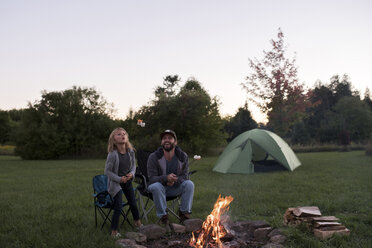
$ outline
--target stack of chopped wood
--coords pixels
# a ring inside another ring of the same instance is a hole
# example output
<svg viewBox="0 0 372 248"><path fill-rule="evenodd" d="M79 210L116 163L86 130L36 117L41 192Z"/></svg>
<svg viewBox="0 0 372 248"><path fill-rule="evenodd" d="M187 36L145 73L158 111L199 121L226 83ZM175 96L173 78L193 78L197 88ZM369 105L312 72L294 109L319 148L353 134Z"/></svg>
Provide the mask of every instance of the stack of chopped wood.
<svg viewBox="0 0 372 248"><path fill-rule="evenodd" d="M285 213L283 221L284 225L293 226L297 226L301 224L305 224L313 231L315 236L321 239L325 239L330 237L335 234L344 235L349 235L350 231L345 226L338 222L340 220L334 216L321 216L321 213L318 207L314 206L305 206L307 207L288 208Z"/></svg>

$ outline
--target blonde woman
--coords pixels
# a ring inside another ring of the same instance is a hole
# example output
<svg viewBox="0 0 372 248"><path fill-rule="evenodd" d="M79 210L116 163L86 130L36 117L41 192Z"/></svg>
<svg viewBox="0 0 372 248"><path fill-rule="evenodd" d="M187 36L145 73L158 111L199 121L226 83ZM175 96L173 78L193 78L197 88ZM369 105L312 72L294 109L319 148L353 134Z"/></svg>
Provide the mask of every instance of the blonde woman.
<svg viewBox="0 0 372 248"><path fill-rule="evenodd" d="M132 185L132 180L135 174L136 167L135 154L133 146L129 141L128 133L122 128L120 127L113 130L109 136L108 145L108 155L106 161L104 173L108 178L108 191L114 201L114 211L111 223L111 236L115 237L119 237L121 236L118 230L118 226L122 205L122 194L124 194L128 201L133 218L137 227L141 226L138 209L136 203L133 186Z"/></svg>

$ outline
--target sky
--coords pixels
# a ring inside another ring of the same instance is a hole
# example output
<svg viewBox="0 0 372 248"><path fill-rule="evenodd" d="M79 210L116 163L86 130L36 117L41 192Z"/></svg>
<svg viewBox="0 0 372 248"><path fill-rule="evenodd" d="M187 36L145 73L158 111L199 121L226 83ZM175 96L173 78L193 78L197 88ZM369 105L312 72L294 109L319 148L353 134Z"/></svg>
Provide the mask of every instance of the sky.
<svg viewBox="0 0 372 248"><path fill-rule="evenodd" d="M178 74L181 79L181 86L189 78L196 78L212 97L218 97L220 104L220 112L223 116L235 114L239 107L244 106L247 96L241 85L251 72L248 59L263 59L263 52L271 49L270 39L276 39L279 27L283 31L285 43L288 47L287 58L296 57L299 81L312 88L317 80L327 83L333 75L348 75L355 89L363 95L367 85L371 90L372 82L371 64L372 52L372 0L315 0L311 1L293 0L234 0L230 1L214 0L139 0L135 1L121 0L104 1L100 0L0 0L0 110L25 108L41 98L42 91L63 91L73 86L94 87L116 110L116 117L124 120L131 108L135 111L153 99L155 87L162 85L164 76ZM265 121L264 117L253 104L247 102L255 121Z"/></svg>

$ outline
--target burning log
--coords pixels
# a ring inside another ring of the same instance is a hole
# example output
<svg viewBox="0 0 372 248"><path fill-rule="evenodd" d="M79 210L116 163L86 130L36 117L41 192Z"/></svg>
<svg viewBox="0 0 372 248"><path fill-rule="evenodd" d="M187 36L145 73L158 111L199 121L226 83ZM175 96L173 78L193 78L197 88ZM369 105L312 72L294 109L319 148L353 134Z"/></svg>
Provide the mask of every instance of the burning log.
<svg viewBox="0 0 372 248"><path fill-rule="evenodd" d="M228 196L224 198L219 195L219 196L210 215L208 215L206 220L203 223L201 232L199 234L197 240L195 237L193 232L192 234L192 238L189 243L192 247L198 248L209 247L210 243L217 245L217 247L222 247L221 238L225 236L226 232L221 222L221 216L229 209L229 205L233 200L233 196Z"/></svg>

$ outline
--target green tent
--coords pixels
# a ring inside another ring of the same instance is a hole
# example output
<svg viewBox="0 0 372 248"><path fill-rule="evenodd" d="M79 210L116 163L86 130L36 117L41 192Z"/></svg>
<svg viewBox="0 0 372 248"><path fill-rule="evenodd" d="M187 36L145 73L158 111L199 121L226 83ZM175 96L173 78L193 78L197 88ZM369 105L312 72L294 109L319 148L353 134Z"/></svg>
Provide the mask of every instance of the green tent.
<svg viewBox="0 0 372 248"><path fill-rule="evenodd" d="M260 161L267 161L267 158L271 158L288 170L292 171L296 168L301 165L301 164L294 152L284 140L274 133L266 130L258 129L255 129L248 131L241 134L231 141L220 156L216 164L213 169L213 171L224 173L241 173L250 174L255 172L255 165L257 166Z"/></svg>

